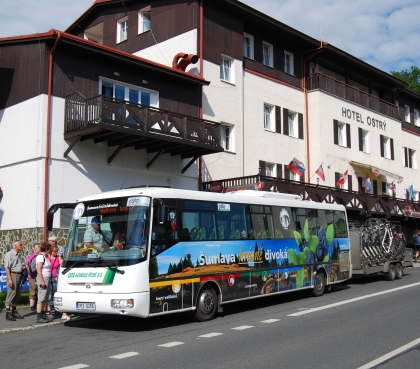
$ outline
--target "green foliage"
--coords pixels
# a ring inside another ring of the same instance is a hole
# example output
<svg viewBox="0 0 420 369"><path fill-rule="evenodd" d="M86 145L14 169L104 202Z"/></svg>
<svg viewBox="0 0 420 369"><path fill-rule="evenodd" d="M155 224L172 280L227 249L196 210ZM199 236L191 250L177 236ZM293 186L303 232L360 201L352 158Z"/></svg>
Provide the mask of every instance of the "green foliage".
<svg viewBox="0 0 420 369"><path fill-rule="evenodd" d="M28 306L29 304L29 294L28 292L23 292L19 301L18 306ZM0 309L4 309L5 307L6 293L0 293Z"/></svg>
<svg viewBox="0 0 420 369"><path fill-rule="evenodd" d="M411 71L407 70L403 70L399 72L397 71L391 71L391 74L395 77L400 79L409 84L408 89L418 94L420 94L420 69L416 66L411 66Z"/></svg>

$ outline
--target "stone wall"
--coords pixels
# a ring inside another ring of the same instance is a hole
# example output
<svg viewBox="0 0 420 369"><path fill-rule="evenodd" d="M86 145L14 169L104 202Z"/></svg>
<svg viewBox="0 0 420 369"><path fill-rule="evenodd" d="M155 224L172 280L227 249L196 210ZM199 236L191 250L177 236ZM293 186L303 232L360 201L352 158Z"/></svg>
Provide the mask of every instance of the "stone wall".
<svg viewBox="0 0 420 369"><path fill-rule="evenodd" d="M9 251L13 248L13 242L17 240L21 240L24 245L24 248L22 252L22 256L25 261L29 254L33 253L33 245L38 242L43 242L44 230L43 228L27 228L29 229L1 230L0 231L0 266L3 267L3 261L6 254ZM65 247L66 243L68 234L68 229L53 229L53 231L49 232L48 236L56 236L58 245Z"/></svg>

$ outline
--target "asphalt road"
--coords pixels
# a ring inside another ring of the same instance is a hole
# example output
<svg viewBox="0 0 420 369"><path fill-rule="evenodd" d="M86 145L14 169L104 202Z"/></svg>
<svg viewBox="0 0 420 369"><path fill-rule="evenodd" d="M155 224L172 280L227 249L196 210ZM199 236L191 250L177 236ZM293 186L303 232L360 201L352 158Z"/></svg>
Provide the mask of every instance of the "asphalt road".
<svg viewBox="0 0 420 369"><path fill-rule="evenodd" d="M210 322L202 323L191 322L185 315L179 314L147 319L107 316L85 320L76 320L54 326L0 335L0 354L2 367L35 368L51 369L62 368L76 369L81 368L169 368L174 369L205 368L344 368L417 369L420 365L420 324L417 317L420 303L420 268L408 268L402 279L389 282L382 275L364 279L354 279L347 283L334 286L333 290L320 298L307 297L306 293L300 292L226 305L223 314Z"/></svg>

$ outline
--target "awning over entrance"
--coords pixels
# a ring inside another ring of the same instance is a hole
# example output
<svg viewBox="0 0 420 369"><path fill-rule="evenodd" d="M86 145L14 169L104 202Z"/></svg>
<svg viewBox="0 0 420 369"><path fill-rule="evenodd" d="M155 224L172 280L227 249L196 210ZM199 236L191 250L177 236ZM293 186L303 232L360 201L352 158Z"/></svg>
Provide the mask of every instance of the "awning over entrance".
<svg viewBox="0 0 420 369"><path fill-rule="evenodd" d="M363 168L371 170L376 176L383 175L394 179L400 182L404 181L403 180L403 177L397 174L388 171L369 164L366 164L354 161L350 161L349 163L353 166L357 166Z"/></svg>

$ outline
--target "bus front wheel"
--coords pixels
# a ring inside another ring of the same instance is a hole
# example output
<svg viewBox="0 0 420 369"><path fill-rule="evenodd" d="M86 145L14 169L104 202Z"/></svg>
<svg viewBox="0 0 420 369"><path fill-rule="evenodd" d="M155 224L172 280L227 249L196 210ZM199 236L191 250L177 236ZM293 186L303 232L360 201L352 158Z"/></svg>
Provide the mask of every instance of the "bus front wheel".
<svg viewBox="0 0 420 369"><path fill-rule="evenodd" d="M204 288L200 293L198 297L197 304L194 316L195 320L203 322L210 320L215 316L217 309L217 294L213 288Z"/></svg>
<svg viewBox="0 0 420 369"><path fill-rule="evenodd" d="M316 297L322 296L324 294L325 286L325 278L323 273L321 272L317 272L315 276L314 287L312 291L312 295Z"/></svg>

